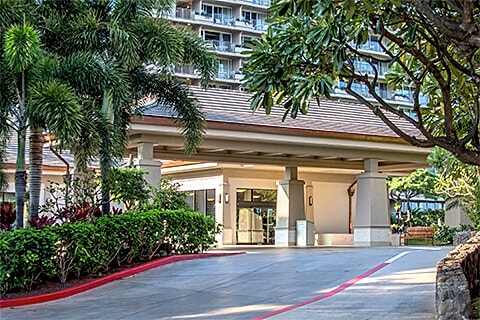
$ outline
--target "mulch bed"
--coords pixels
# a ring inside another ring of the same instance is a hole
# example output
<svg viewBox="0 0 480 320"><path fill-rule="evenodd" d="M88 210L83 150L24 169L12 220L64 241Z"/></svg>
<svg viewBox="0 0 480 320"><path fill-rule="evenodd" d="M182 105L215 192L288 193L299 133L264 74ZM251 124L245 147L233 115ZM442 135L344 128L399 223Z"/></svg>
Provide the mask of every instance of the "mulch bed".
<svg viewBox="0 0 480 320"><path fill-rule="evenodd" d="M53 280L51 281L45 281L37 284L30 290L21 291L15 292L11 292L0 295L0 300L9 300L13 299L24 298L46 294L60 291L66 289L81 285L108 275L134 267L142 264L145 262L138 262L134 263L109 270L101 274L101 276L94 276L88 275L77 278L68 279L66 283L62 284Z"/></svg>

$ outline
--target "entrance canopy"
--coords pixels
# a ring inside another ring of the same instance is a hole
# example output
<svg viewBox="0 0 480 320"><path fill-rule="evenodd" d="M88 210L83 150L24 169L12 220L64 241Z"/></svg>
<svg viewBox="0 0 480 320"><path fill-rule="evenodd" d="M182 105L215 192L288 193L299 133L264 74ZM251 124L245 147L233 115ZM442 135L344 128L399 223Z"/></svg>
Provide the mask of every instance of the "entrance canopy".
<svg viewBox="0 0 480 320"><path fill-rule="evenodd" d="M137 148L141 143L153 147L151 159L202 162L216 162L247 165L258 164L317 168L321 170L349 170L362 171L364 167L364 160L372 158L378 159L380 172L399 174L409 172L417 168L426 166L426 157L430 151L409 145L400 138L379 119L364 105L341 101L322 100L319 104L312 102L308 115L299 115L295 120L289 117L282 123L283 110L280 106L269 115L265 115L263 111L253 113L249 106L250 94L228 90L210 89L205 91L197 87L191 87L194 95L206 116L206 132L203 143L195 155L188 155L184 153L183 139L179 130L163 107L155 107L145 112L144 117L133 120L127 152L126 156L140 157ZM408 124L397 119L404 129L418 136L419 132Z"/></svg>

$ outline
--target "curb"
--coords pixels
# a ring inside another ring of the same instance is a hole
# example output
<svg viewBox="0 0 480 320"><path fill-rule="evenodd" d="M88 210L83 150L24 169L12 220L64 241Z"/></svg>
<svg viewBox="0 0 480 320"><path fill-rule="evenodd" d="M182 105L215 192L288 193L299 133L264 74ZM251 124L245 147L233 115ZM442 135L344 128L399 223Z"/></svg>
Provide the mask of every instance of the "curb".
<svg viewBox="0 0 480 320"><path fill-rule="evenodd" d="M29 297L5 300L0 300L0 308L16 307L47 302L49 301L61 299L96 288L105 284L149 270L161 266L180 261L184 261L198 259L243 254L246 252L240 252L210 253L195 254L191 254L165 257L125 270L97 279L84 284L69 288L56 292Z"/></svg>

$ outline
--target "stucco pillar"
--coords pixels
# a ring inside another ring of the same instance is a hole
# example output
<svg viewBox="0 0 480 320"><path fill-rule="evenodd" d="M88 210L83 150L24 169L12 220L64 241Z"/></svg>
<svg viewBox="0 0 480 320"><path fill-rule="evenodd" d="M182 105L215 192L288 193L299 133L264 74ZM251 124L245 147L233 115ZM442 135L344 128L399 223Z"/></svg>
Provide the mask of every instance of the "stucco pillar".
<svg viewBox="0 0 480 320"><path fill-rule="evenodd" d="M374 159L368 159L364 161L365 173L361 174L357 176L357 183L356 212L354 224L354 246L376 246L389 245L389 229L390 221L389 216L388 197L386 185L386 175L378 172L378 160Z"/></svg>
<svg viewBox="0 0 480 320"><path fill-rule="evenodd" d="M277 181L277 204L275 236L275 246L294 246L296 243L296 220L305 220L304 193L304 181L298 179L298 169L295 167L286 167L285 172L285 180Z"/></svg>
<svg viewBox="0 0 480 320"><path fill-rule="evenodd" d="M138 144L137 148L138 158L134 160L134 167L141 168L147 171L147 173L144 178L150 184L155 187L158 187L161 177L161 168L162 162L157 160L153 160L153 143L142 142Z"/></svg>
<svg viewBox="0 0 480 320"><path fill-rule="evenodd" d="M461 207L457 206L454 207L449 209L445 209L445 225L449 227L456 228L461 226L462 225L468 225L472 227L473 223L466 213ZM451 203L451 200L447 200L444 207L448 208L450 203Z"/></svg>

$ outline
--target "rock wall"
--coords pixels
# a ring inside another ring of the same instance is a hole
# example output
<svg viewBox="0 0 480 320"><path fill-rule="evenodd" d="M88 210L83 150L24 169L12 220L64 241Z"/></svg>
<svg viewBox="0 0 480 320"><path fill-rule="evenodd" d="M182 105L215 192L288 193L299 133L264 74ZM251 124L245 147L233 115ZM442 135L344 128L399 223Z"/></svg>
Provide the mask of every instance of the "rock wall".
<svg viewBox="0 0 480 320"><path fill-rule="evenodd" d="M444 320L469 319L472 299L480 296L480 232L463 244L459 245L453 250L448 253L446 257L437 263L436 298L436 320Z"/></svg>
<svg viewBox="0 0 480 320"><path fill-rule="evenodd" d="M466 243L468 240L477 234L477 231L464 231L460 232L456 232L454 235L453 240L453 245L456 246Z"/></svg>

